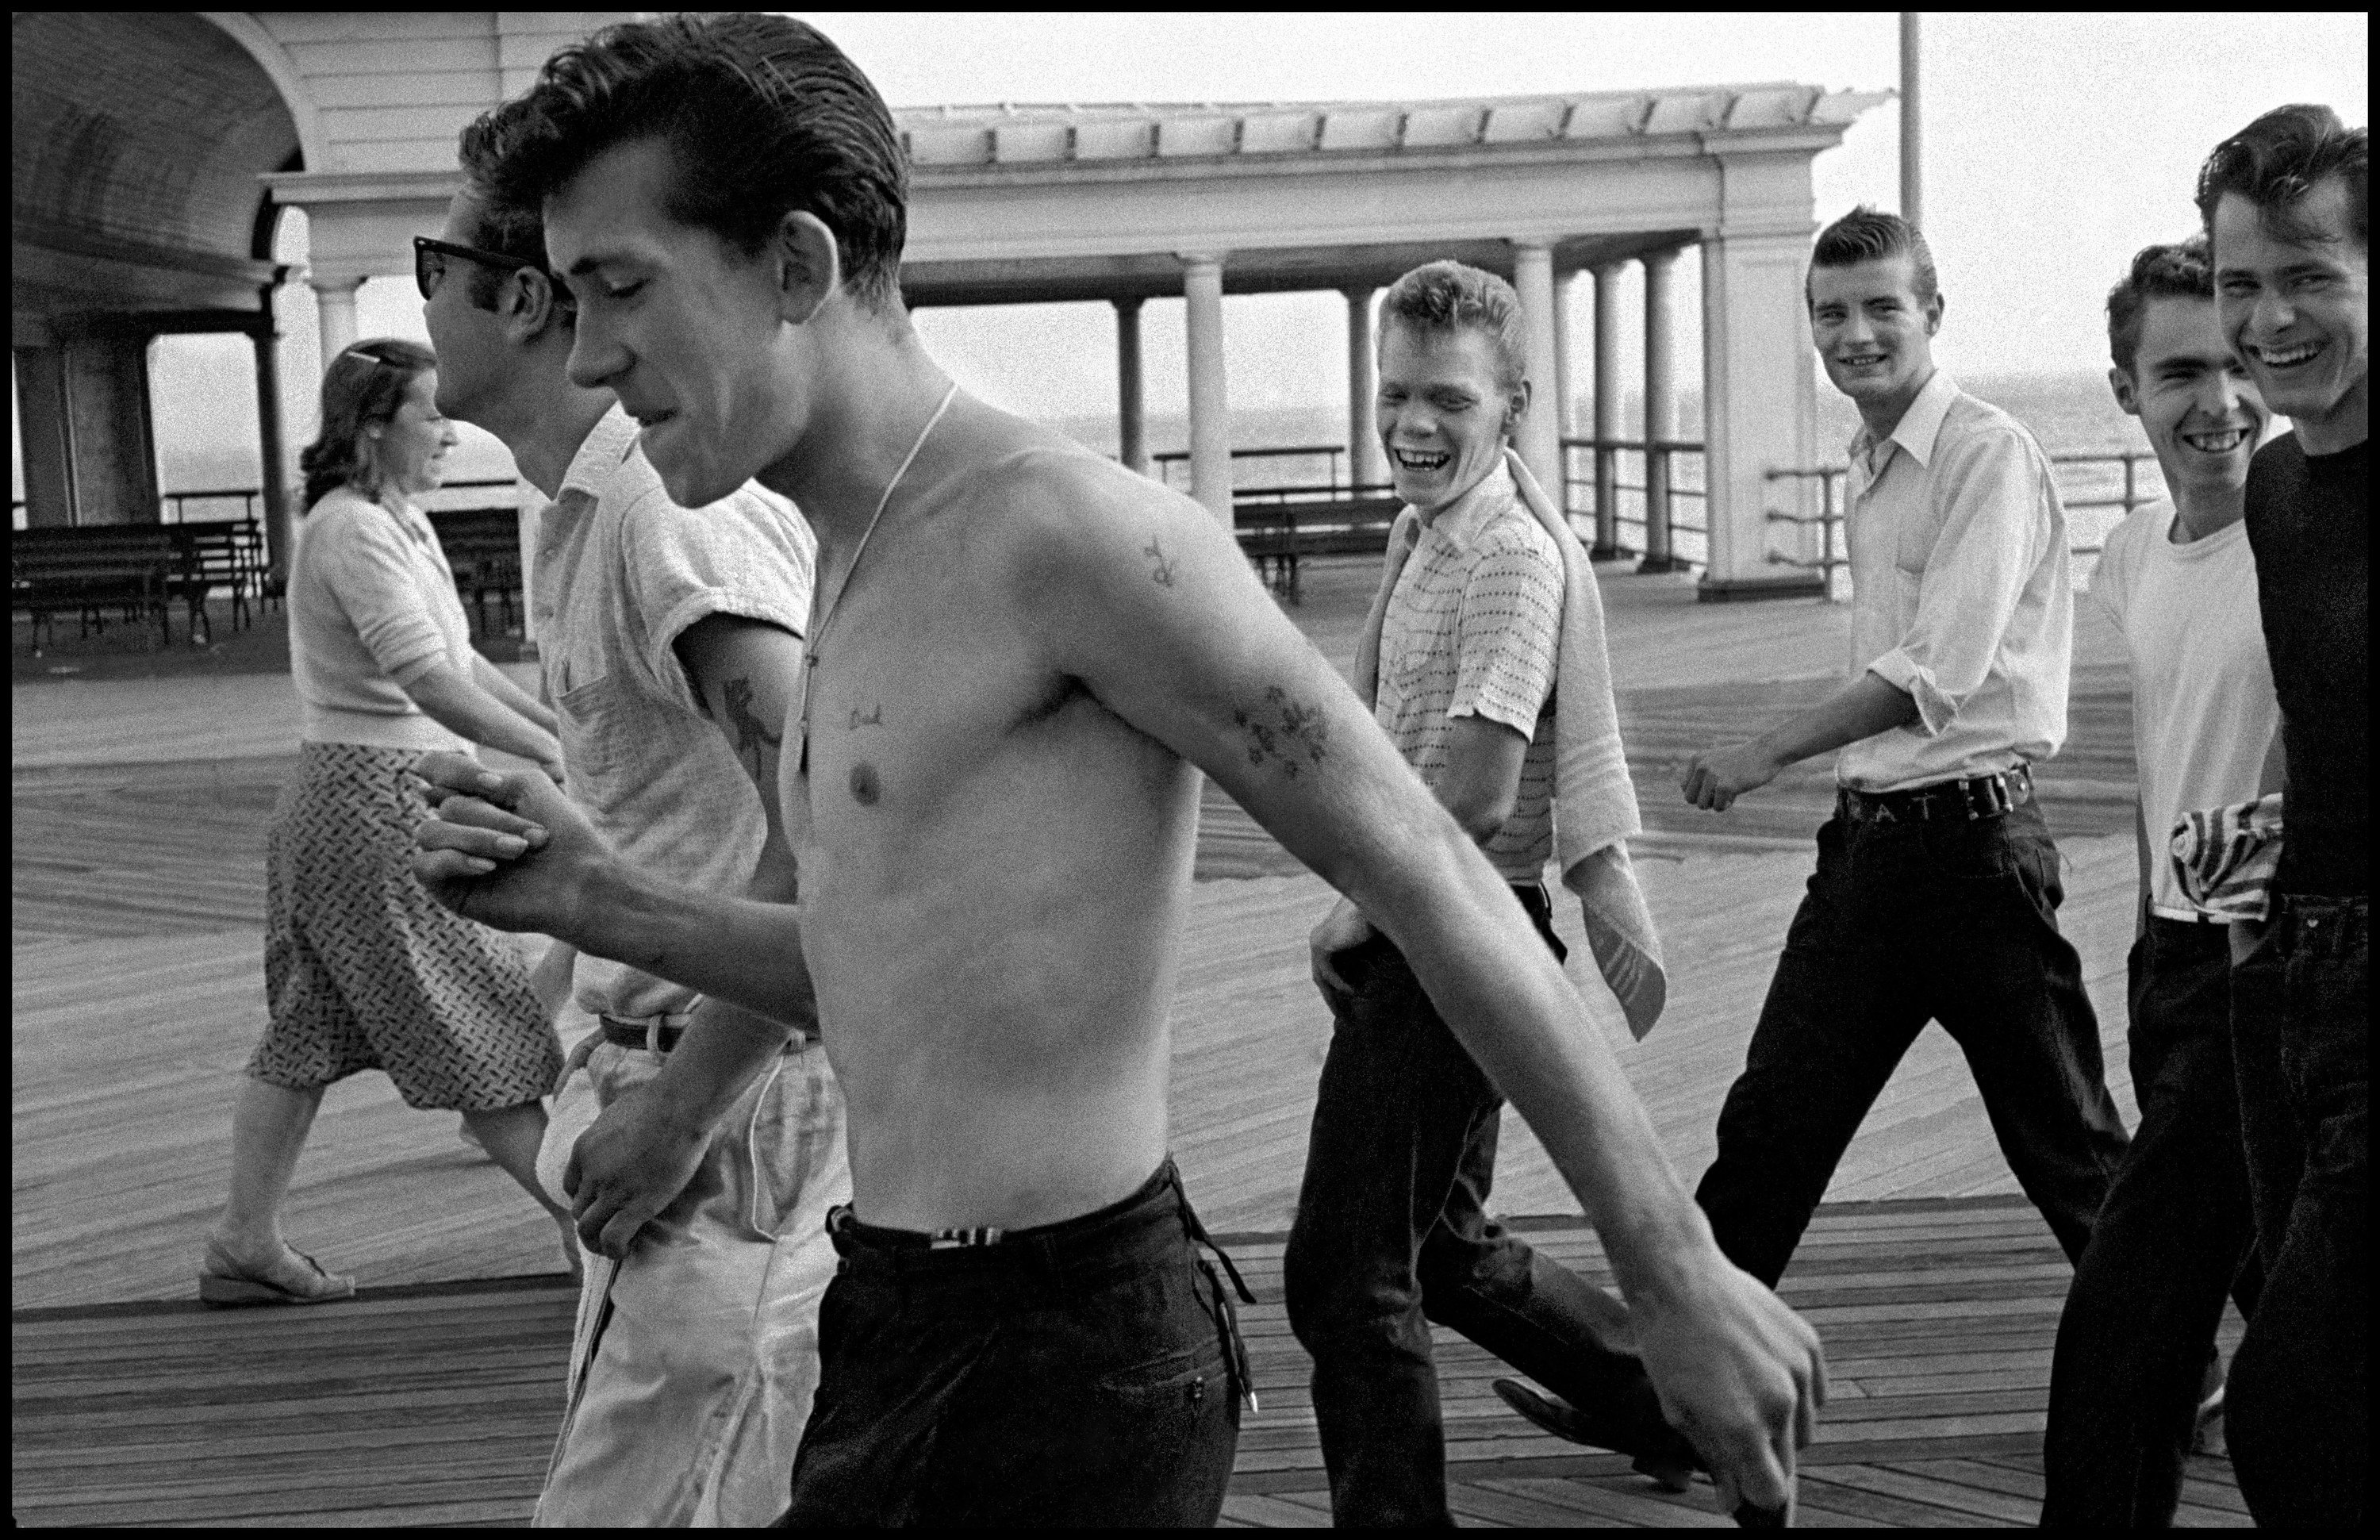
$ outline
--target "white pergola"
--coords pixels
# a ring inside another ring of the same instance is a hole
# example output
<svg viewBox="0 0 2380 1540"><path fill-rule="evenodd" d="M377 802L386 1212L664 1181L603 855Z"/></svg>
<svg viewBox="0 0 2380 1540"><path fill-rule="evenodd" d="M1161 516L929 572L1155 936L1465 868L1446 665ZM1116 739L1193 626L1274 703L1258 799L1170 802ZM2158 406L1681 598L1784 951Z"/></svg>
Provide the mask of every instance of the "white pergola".
<svg viewBox="0 0 2380 1540"><path fill-rule="evenodd" d="M1231 518L1231 425L1223 368L1224 295L1303 290L1342 291L1349 309L1350 438L1358 481L1381 479L1369 420L1373 295L1417 262L1451 256L1505 273L1518 287L1530 324L1536 399L1560 405L1529 417L1523 453L1548 486L1561 483L1560 415L1572 398L1565 309L1578 282L1593 281L1595 438L1619 438L1617 273L1633 261L1645 270L1646 441L1674 439L1673 259L1688 245L1701 248L1709 598L1811 589L1810 575L1771 564L1768 512L1804 515L1805 482L1768 475L1815 463L1813 384L1801 283L1813 221L1810 163L1886 95L1776 84L1427 102L936 107L896 113L915 169L903 289L913 306L1106 299L1116 308L1121 437L1127 461L1144 467L1139 307L1160 294L1186 298L1193 494L1224 520ZM202 13L149 29L160 79L210 48L222 85L278 99L290 159L258 176L273 203L307 211L311 239L306 280L317 295L326 354L354 340L356 291L366 277L408 273L411 236L437 228L455 186L455 137L476 115L525 88L553 47L633 13ZM106 99L74 106L75 81L108 62L103 30L57 32L42 79L59 98L54 137L91 112L145 113L159 161L178 154L193 185L206 175L205 145L172 130L173 101ZM61 272L104 275L85 254L122 249L157 265L159 246L103 223L51 236L33 255ZM156 178L119 158L76 172L61 160L59 216L107 203L107 188L70 195L78 177ZM18 285L18 357L52 346ZM96 276L72 297L40 302L98 314L112 303ZM262 215L238 281L269 282ZM194 249L182 267L226 261Z"/></svg>

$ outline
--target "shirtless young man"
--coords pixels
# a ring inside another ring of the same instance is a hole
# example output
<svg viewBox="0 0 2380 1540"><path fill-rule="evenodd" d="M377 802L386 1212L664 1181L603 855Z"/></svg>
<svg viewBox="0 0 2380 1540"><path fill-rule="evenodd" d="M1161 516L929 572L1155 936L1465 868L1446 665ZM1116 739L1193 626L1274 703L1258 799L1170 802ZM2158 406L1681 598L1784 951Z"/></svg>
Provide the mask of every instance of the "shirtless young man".
<svg viewBox="0 0 2380 1540"><path fill-rule="evenodd" d="M823 1307L823 1380L794 1472L790 1522L1210 1523L1220 1512L1238 1419L1220 1288L1195 1254L1196 1226L1165 1153L1169 1004L1203 769L1395 940L1465 1047L1538 1132L1603 1238L1667 1412L1709 1458L1725 1504L1783 1508L1823 1386L1815 1334L1720 1254L1581 1002L1500 879L1253 577L1232 536L1191 502L957 392L915 338L896 290L906 184L895 125L866 78L814 30L778 16L738 15L626 24L549 62L502 177L508 198L543 195L550 258L581 300L573 378L616 390L675 502L696 507L755 477L801 505L820 539L807 704L786 725L781 796L802 880L799 909L672 886L620 861L542 777L493 775L453 758L422 766L446 797L418 868L451 903L492 925L545 931L757 1011L780 1011L812 987L848 1108L855 1205L831 1225L845 1263Z"/></svg>

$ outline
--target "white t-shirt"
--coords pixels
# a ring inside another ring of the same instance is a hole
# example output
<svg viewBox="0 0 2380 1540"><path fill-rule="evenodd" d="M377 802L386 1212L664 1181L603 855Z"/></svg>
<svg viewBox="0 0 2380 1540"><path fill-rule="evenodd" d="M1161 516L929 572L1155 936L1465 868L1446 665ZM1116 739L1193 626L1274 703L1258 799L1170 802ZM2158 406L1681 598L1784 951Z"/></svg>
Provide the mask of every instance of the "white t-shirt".
<svg viewBox="0 0 2380 1540"><path fill-rule="evenodd" d="M2133 671L2134 740L2141 801L2151 852L2151 909L2162 916L2187 920L2198 913L2181 891L2164 853L2171 828L2187 812L2250 800L2258 794L2260 772L2280 718L2263 632L2254 566L2244 521L2184 545L2169 539L2178 520L2172 502L2161 500L2137 509L2108 535L2090 588L2125 638Z"/></svg>

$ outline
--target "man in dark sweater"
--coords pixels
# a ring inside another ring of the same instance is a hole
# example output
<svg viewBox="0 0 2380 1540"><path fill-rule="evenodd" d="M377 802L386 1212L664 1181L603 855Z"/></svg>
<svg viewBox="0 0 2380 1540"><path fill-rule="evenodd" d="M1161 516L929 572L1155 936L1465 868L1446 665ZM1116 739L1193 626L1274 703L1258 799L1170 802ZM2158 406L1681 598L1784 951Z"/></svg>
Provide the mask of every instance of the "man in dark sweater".
<svg viewBox="0 0 2380 1540"><path fill-rule="evenodd" d="M2212 240L2218 308L2225 334L2271 406L2295 428L2257 453L2247 479L2245 519L2258 576L2262 618L2281 714L2287 782L2283 842L2270 920L2240 952L2233 976L2234 1053L2265 1293L2232 1365L2228 1440L2243 1495L2260 1525L2362 1527L2368 1478L2368 507L2366 491L2368 340L2368 137L2323 106L2277 108L2217 147L2202 171L2197 202Z"/></svg>

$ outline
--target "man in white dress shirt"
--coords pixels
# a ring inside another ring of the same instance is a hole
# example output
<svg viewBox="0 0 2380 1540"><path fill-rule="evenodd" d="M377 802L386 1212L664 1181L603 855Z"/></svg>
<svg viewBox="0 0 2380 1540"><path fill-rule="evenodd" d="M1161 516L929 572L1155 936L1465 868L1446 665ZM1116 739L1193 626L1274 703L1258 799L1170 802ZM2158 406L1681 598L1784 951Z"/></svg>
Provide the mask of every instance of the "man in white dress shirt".
<svg viewBox="0 0 2380 1540"><path fill-rule="evenodd" d="M2064 738L2072 622L2067 527L2044 452L2010 416L1960 391L1930 358L1945 306L1923 236L1902 219L1862 207L1820 233L1806 287L1815 343L1831 381L1858 406L1846 528L1853 578L1853 680L1825 701L1749 741L1695 756L1682 779L1687 801L1718 811L1799 760L1840 748L1837 813L1818 833L1818 868L1791 928L1746 1059L1719 1116L1718 1156L1696 1193L1728 1256L1772 1286L1782 1273L1842 1154L1898 1062L1929 1021L1939 1021L1964 1051L2006 1158L2070 1258L2080 1256L2128 1140L2105 1085L2097 1028L2074 948L2058 931L2059 857L2034 797L2029 766L2055 754Z"/></svg>

